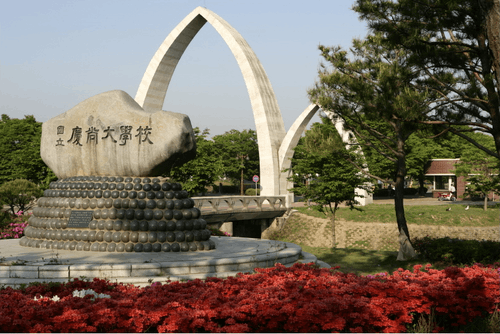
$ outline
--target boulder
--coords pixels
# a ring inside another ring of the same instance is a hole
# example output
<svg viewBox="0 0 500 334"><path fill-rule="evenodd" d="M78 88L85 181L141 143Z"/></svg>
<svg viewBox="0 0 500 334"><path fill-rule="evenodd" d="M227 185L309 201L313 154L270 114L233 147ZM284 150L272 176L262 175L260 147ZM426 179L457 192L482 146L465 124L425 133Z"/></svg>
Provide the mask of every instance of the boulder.
<svg viewBox="0 0 500 334"><path fill-rule="evenodd" d="M195 138L189 117L183 114L159 110L147 113L127 92L116 90L94 96L80 103L68 111L45 122L42 127L41 150L42 159L52 169L59 179L75 176L103 176L110 175L133 176L157 176L162 174L174 165L179 165L195 157L196 149Z"/></svg>

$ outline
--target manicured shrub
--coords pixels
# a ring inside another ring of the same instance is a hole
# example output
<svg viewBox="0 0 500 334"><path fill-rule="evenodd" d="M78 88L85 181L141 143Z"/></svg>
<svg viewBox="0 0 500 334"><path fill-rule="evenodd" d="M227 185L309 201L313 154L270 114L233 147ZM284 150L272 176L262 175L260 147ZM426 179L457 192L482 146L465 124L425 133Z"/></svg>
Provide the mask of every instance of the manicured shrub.
<svg viewBox="0 0 500 334"><path fill-rule="evenodd" d="M24 234L24 230L28 225L28 221L32 213L25 214L20 210L16 215L12 215L7 212L1 212L0 214L2 217L5 213L8 217L0 222L0 239L16 239L21 238Z"/></svg>
<svg viewBox="0 0 500 334"><path fill-rule="evenodd" d="M500 242L491 241L466 240L447 238L432 238L428 236L422 238L415 238L413 241L414 249L428 261L433 262L440 261L451 264L466 264L470 265L476 263L490 264L495 262L500 261Z"/></svg>
<svg viewBox="0 0 500 334"><path fill-rule="evenodd" d="M249 188L245 191L245 195L249 196L253 196L260 195L260 189L257 189L257 190L254 188Z"/></svg>

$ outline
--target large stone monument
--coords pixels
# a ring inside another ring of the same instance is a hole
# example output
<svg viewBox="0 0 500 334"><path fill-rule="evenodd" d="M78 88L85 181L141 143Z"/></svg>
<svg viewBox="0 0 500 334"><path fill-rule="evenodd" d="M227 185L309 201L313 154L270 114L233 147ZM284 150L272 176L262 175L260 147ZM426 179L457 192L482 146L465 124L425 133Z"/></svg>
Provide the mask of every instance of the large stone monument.
<svg viewBox="0 0 500 334"><path fill-rule="evenodd" d="M189 118L185 115L160 110L146 111L131 97L123 91L112 91L89 98L68 111L44 123L42 129L41 154L44 161L58 177L58 181L51 183L50 187L38 201L20 244L27 247L79 251L133 252L171 252L209 250L215 248L200 212L181 185L159 176L174 165L181 164L194 156L196 149L193 131Z"/></svg>

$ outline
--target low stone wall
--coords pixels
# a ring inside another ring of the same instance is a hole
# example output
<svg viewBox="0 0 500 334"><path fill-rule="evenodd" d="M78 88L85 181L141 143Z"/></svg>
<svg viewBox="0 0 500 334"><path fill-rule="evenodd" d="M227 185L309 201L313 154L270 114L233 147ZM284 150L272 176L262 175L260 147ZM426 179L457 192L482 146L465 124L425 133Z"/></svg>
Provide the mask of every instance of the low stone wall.
<svg viewBox="0 0 500 334"><path fill-rule="evenodd" d="M381 223L357 223L341 221L335 222L335 232L337 248L356 248L378 250L396 251L399 249L397 224ZM500 226L494 227L456 227L408 224L408 228L410 232L411 238L430 236L434 238L449 237L470 240L485 240L500 241Z"/></svg>

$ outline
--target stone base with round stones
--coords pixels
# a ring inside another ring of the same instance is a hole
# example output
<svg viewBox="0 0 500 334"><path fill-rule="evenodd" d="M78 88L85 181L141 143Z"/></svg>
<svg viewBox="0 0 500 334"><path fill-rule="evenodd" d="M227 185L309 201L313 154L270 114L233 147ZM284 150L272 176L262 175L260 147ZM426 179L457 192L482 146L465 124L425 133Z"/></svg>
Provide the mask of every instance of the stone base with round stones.
<svg viewBox="0 0 500 334"><path fill-rule="evenodd" d="M76 251L125 252L181 252L210 250L215 248L215 244L210 238L211 232L206 229L207 223L200 216L200 210L194 207L194 202L178 183L172 183L166 178L156 178L89 176L77 176L56 181L50 184L50 188L44 192L44 197L39 199L25 230L25 236L20 241L21 246L40 248ZM85 217L79 220L74 217Z"/></svg>

